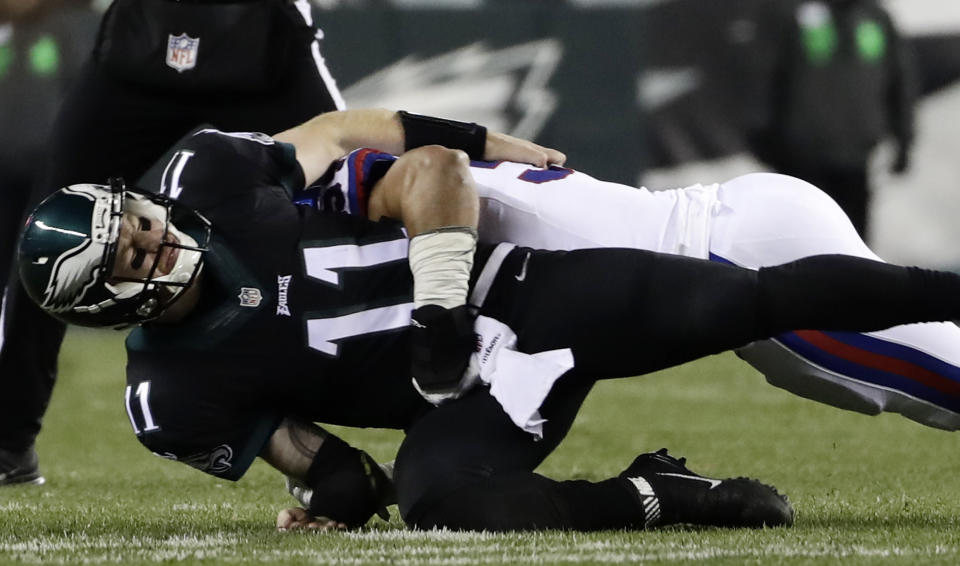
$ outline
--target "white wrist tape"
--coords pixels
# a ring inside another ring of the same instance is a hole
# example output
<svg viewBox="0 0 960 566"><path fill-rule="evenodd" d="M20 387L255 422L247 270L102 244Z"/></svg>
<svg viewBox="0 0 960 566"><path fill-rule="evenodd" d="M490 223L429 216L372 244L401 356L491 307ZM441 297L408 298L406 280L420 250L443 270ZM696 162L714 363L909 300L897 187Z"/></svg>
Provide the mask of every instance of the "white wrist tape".
<svg viewBox="0 0 960 566"><path fill-rule="evenodd" d="M422 233L411 239L409 247L409 264L414 278L414 307L418 308L427 304L436 304L449 309L466 303L469 280L477 238L476 231L468 227L451 227Z"/></svg>

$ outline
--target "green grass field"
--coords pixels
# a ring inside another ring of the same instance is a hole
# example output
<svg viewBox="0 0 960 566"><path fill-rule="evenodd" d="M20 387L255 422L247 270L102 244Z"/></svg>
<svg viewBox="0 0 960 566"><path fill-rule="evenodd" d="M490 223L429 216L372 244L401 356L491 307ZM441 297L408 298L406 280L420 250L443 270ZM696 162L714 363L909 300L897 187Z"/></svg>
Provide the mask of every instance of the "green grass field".
<svg viewBox="0 0 960 566"><path fill-rule="evenodd" d="M123 407L123 356L120 335L112 332L71 331L61 358L61 376L38 446L48 485L0 489L0 563L87 564L448 564L672 563L771 564L960 564L960 456L957 435L925 428L897 416L867 417L820 406L771 387L757 373L731 355L718 356L653 376L600 384L593 393L565 444L540 469L549 476L599 479L618 473L636 454L666 446L675 454L688 456L692 469L713 475L752 475L774 484L790 496L798 512L795 528L754 531L671 529L649 532L492 534L407 531L396 516L387 524L375 518L365 530L346 533L277 533L272 526L277 511L291 503L278 474L259 462L238 484L216 481L187 467L152 456L135 441ZM341 431L344 437L382 459L390 459L399 441L398 433L379 431Z"/></svg>

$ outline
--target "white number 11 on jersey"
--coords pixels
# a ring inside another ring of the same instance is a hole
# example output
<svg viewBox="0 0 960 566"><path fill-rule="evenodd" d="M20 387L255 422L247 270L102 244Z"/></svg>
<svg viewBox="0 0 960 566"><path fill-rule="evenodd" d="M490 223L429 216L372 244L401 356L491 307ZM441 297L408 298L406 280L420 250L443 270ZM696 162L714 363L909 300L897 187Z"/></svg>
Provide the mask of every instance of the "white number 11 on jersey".
<svg viewBox="0 0 960 566"><path fill-rule="evenodd" d="M410 324L413 302L399 304L364 310L336 317L307 319L308 346L334 358L339 355L339 342L347 338L402 328ZM340 288L340 271L344 269L364 268L405 259L408 252L408 239L398 239L363 245L351 244L309 248L303 250L307 276L325 283Z"/></svg>

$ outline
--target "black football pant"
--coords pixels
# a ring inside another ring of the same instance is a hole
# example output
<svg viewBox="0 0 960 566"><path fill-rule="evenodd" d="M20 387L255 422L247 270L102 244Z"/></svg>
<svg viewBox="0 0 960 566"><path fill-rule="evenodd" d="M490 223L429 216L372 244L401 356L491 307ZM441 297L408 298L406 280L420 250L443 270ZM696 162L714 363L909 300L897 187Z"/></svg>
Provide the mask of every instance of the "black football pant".
<svg viewBox="0 0 960 566"><path fill-rule="evenodd" d="M19 289L15 248L19 231L23 223L31 193L35 189L38 168L27 168L22 164L0 167L0 297L5 292L6 301L0 307L3 323L2 334L4 343L0 347L0 449L19 452L30 447L40 426L40 419L48 403L56 369L56 356L63 334L63 327L42 313ZM40 156L32 155L24 161L42 164Z"/></svg>
<svg viewBox="0 0 960 566"><path fill-rule="evenodd" d="M401 514L409 524L419 527L501 530L545 528L587 530L630 527L641 523L643 516L623 482L614 479L601 482L551 480L532 472L563 439L593 383L599 379L639 375L731 349L790 330L805 329L870 331L910 322L948 320L960 315L960 275L898 266L847 256L817 256L754 271L724 264L637 250L610 249L563 252L534 252L520 248L507 255L481 313L508 324L518 335L518 349L529 353L571 347L577 366L559 381L540 411L546 422L542 441L516 427L484 387L429 412L410 427L397 458L395 472ZM531 254L524 280L517 280L527 253Z"/></svg>
<svg viewBox="0 0 960 566"><path fill-rule="evenodd" d="M46 178L38 184L30 203L30 209L60 187L78 182L106 183L110 176L122 176L132 184L176 141L198 125L209 124L226 131L257 131L273 134L297 125L320 113L336 109L335 103L318 72L312 56L305 45L284 81L265 92L253 94L231 92L206 94L150 91L112 79L94 63L88 62L65 101L54 125L49 146L51 152ZM14 270L11 274L7 299L5 341L0 351L0 447L17 450L32 446L54 386L59 352L66 326L47 315L31 302L17 279ZM13 246L13 237L4 232L0 245ZM10 263L1 255L5 268ZM18 210L16 226L21 226Z"/></svg>

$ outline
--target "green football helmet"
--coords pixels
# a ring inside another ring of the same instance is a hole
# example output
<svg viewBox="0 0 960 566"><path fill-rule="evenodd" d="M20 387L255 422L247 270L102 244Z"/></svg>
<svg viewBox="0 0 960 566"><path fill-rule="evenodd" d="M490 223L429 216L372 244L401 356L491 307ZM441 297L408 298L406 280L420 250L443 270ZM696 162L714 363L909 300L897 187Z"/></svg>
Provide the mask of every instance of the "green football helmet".
<svg viewBox="0 0 960 566"><path fill-rule="evenodd" d="M211 230L209 222L198 213L165 196L125 187L121 179L110 179L110 185L78 184L61 189L43 201L28 218L19 243L18 260L21 280L30 297L47 312L66 323L98 327L121 327L147 322L160 316L195 281L203 266L203 256L209 245ZM126 212L158 219L164 223L162 247L178 248L176 264L170 273L155 277L161 253L157 253L149 275L141 279L112 277L122 216Z"/></svg>

